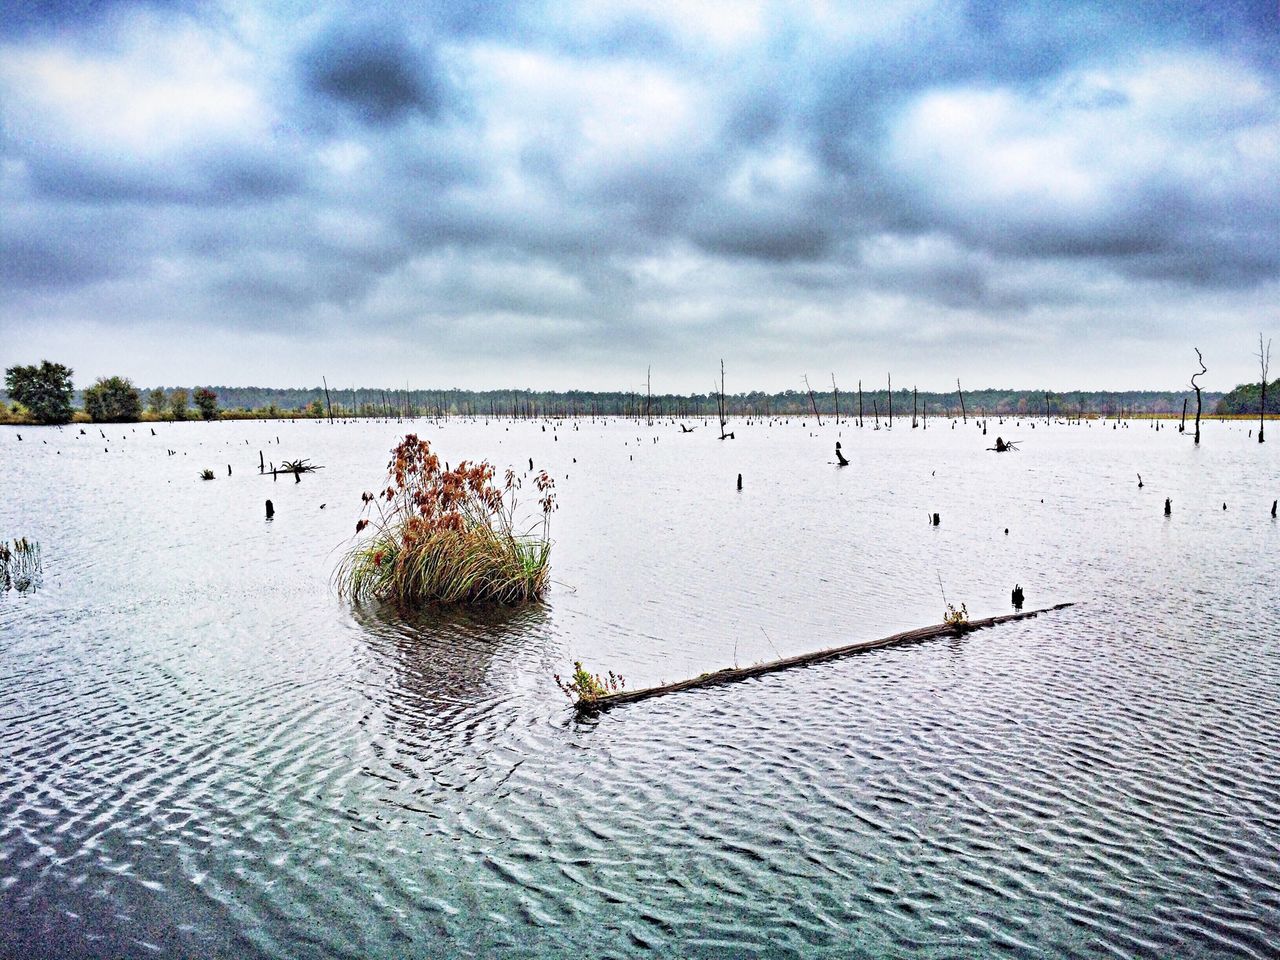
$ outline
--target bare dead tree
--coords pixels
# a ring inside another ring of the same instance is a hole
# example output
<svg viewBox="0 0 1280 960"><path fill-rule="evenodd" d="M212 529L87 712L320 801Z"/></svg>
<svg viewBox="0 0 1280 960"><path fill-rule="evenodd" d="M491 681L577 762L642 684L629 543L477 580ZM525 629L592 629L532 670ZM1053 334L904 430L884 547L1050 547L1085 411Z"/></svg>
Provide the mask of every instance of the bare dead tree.
<svg viewBox="0 0 1280 960"><path fill-rule="evenodd" d="M892 388L892 383L891 374L888 374L888 424L891 429L893 422Z"/></svg>
<svg viewBox="0 0 1280 960"><path fill-rule="evenodd" d="M725 428L727 424L727 400L725 392L725 382L724 363L722 358L721 363L721 379L718 397L719 416L721 433L720 439L734 439L734 435L726 432Z"/></svg>
<svg viewBox="0 0 1280 960"><path fill-rule="evenodd" d="M967 424L967 413L965 406L963 394L959 377L957 379L957 388L962 409L962 414L963 422Z"/></svg>
<svg viewBox="0 0 1280 960"><path fill-rule="evenodd" d="M918 422L918 399L917 388L913 386L912 394L913 398L913 408L912 427L913 429L917 428Z"/></svg>
<svg viewBox="0 0 1280 960"><path fill-rule="evenodd" d="M1207 369L1204 364L1201 352L1198 348L1193 348L1197 354L1198 362L1201 368L1199 372L1191 377L1191 386L1195 391L1197 399L1197 407L1195 421L1195 427L1194 442L1197 446L1200 442L1200 425L1202 409L1202 401L1201 388L1197 383L1197 378L1207 373Z"/></svg>
<svg viewBox="0 0 1280 960"><path fill-rule="evenodd" d="M1260 364L1261 384L1260 420L1258 438L1259 443L1264 443L1264 430L1266 407L1266 394L1269 372L1271 341L1268 340L1264 350L1261 332L1259 338L1259 352L1258 356Z"/></svg>
<svg viewBox="0 0 1280 960"><path fill-rule="evenodd" d="M646 405L645 409L647 425L652 427L651 402L652 398L651 391L651 366L647 368L646 383Z"/></svg>
<svg viewBox="0 0 1280 960"><path fill-rule="evenodd" d="M835 411L836 425L839 426L840 422L839 393L834 374L832 372L832 378L834 402Z"/></svg>
<svg viewBox="0 0 1280 960"><path fill-rule="evenodd" d="M860 378L858 384L858 426L863 427L863 397Z"/></svg>
<svg viewBox="0 0 1280 960"><path fill-rule="evenodd" d="M817 420L818 426L822 426L821 418L816 405L816 401L814 393L810 385L806 374L803 378L811 403L813 411Z"/></svg>

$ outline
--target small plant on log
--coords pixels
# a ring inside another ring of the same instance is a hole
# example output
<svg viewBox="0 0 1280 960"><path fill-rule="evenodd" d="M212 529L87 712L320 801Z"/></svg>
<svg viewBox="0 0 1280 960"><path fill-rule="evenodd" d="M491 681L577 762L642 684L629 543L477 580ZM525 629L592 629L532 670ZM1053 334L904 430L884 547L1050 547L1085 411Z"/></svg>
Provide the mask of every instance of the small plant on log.
<svg viewBox="0 0 1280 960"><path fill-rule="evenodd" d="M534 479L542 520L525 533L516 530L517 493L522 483L510 469L500 487L493 482L494 468L486 462L463 462L447 470L426 441L410 434L395 448L388 469L388 486L378 494L364 493L365 513L356 524L357 535L369 528L372 534L349 550L334 573L340 595L356 598L446 604L518 603L540 599L549 582L549 517L556 508L553 479L543 470Z"/></svg>
<svg viewBox="0 0 1280 960"><path fill-rule="evenodd" d="M610 670L606 677L599 674L592 674L585 670L581 661L574 661L574 674L568 682L564 681L559 674L554 675L555 681L564 693L577 704L590 703L606 695L618 692L625 688L625 679L620 675L616 675Z"/></svg>

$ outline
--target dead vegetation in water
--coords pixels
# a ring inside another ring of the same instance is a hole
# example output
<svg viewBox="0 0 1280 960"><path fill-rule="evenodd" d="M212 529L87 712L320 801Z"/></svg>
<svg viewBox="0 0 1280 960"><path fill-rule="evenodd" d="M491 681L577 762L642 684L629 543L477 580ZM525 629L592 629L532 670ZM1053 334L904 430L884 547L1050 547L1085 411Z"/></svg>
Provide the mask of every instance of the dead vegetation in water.
<svg viewBox="0 0 1280 960"><path fill-rule="evenodd" d="M10 544L0 540L0 593L6 592L12 589L20 593L28 592L39 586L42 576L42 567L40 547L38 543L24 537L13 540Z"/></svg>

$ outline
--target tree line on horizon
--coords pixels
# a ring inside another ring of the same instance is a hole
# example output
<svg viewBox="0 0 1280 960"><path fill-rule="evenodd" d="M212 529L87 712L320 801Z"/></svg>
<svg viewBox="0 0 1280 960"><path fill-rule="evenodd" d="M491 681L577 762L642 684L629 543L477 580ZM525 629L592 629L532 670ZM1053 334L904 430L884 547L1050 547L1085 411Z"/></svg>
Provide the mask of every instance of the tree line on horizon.
<svg viewBox="0 0 1280 960"><path fill-rule="evenodd" d="M340 389L207 386L138 388L125 376L103 377L77 392L71 368L44 360L38 365L9 367L5 372L5 393L0 398L0 411L9 422L66 423L78 416L96 422L135 422L145 420L305 417L309 418L486 416L497 417L567 417L612 416L697 419L717 416L719 399L716 394L650 394L640 391L571 391L353 388ZM959 416L963 407L957 392L869 389L848 391L749 391L725 395L726 413L739 417L803 416L815 412L853 417L861 400L864 418L889 416L890 403L899 417L918 408L924 416ZM964 404L970 415L1041 417L1159 415L1179 415L1188 391L1051 391L990 388L964 391ZM1217 415L1258 414L1262 385L1242 384L1226 394L1205 391L1204 398ZM1280 414L1280 380L1268 385L1266 412Z"/></svg>

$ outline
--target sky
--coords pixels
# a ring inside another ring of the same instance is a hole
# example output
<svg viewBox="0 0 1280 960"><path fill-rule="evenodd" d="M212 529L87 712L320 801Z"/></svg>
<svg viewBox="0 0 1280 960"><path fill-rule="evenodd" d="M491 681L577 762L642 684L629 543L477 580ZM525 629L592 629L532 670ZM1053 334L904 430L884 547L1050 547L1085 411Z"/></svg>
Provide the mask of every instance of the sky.
<svg viewBox="0 0 1280 960"><path fill-rule="evenodd" d="M654 392L706 392L724 358L730 391L866 381L945 390L960 376L967 387L1184 389L1202 349L1211 390L1258 378L1258 335L1280 335L1280 32L1277 1L1045 3L601 0L581 2L124 2L7 0L0 12L0 367L48 358L74 367L78 386L115 373L141 384L367 385L635 389L651 368Z"/></svg>

